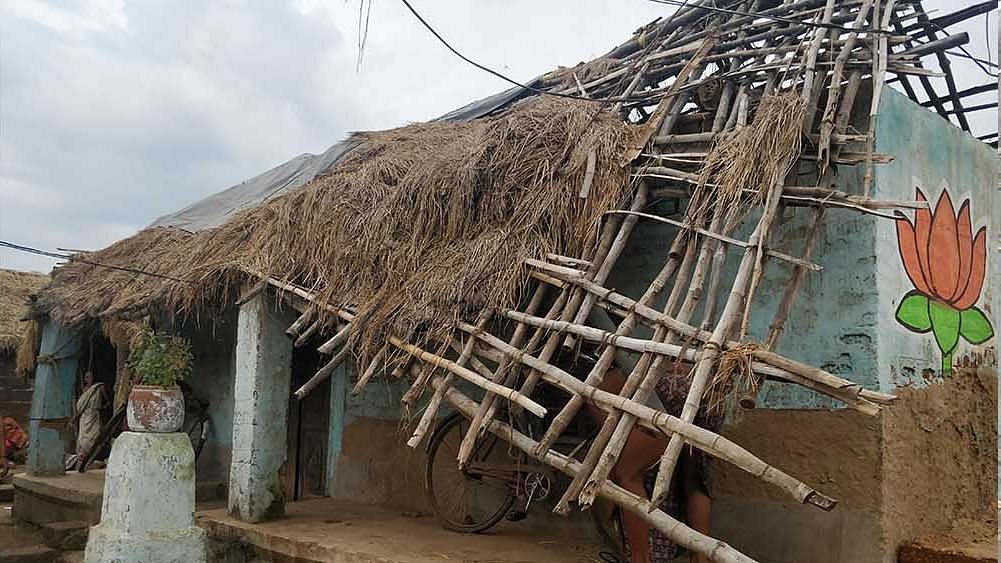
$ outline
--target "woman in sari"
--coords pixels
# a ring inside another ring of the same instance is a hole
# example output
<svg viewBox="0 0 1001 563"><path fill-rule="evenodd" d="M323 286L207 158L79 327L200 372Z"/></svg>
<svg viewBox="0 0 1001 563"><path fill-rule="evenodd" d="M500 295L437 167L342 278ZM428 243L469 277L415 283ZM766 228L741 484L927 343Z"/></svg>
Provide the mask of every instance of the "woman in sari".
<svg viewBox="0 0 1001 563"><path fill-rule="evenodd" d="M84 375L84 387L75 405L75 413L70 423L77 423L76 453L69 458L66 465L66 470L79 469L78 464L83 463L86 456L97 440L102 426L102 414L108 403L108 399L104 384L99 382L95 382L92 372L88 371Z"/></svg>
<svg viewBox="0 0 1001 563"><path fill-rule="evenodd" d="M4 475L16 464L22 464L26 462L28 443L28 436L14 418L5 416L0 419L0 429L3 433L2 447L0 445L0 476Z"/></svg>

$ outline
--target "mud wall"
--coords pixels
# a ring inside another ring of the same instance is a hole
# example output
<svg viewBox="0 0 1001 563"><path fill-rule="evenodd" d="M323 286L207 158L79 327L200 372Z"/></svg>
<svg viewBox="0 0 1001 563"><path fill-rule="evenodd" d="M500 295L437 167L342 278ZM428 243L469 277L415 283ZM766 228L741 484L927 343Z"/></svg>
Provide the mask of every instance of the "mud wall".
<svg viewBox="0 0 1001 563"><path fill-rule="evenodd" d="M884 543L892 554L903 543L922 538L943 537L965 542L994 538L997 533L997 418L997 371L988 369L959 369L945 382L918 389L898 389L899 403L883 414L883 481L882 486Z"/></svg>
<svg viewBox="0 0 1001 563"><path fill-rule="evenodd" d="M879 420L847 410L805 410L755 409L738 412L723 429L723 434L765 460L839 500L838 506L831 512L800 504L779 490L724 462L713 462L710 468L710 486L713 499L713 535L763 563L795 563L807 561L819 563L880 561L881 431Z"/></svg>
<svg viewBox="0 0 1001 563"><path fill-rule="evenodd" d="M875 419L847 410L795 410L761 409L736 412L722 433L769 462L839 500L838 506L829 513L798 503L776 489L727 464L716 462L710 467L714 534L758 560L767 563L826 562L894 563L900 546L913 540L933 538L963 543L993 538L997 532L997 372L989 369L957 369L949 379L926 387L897 389L898 402Z"/></svg>

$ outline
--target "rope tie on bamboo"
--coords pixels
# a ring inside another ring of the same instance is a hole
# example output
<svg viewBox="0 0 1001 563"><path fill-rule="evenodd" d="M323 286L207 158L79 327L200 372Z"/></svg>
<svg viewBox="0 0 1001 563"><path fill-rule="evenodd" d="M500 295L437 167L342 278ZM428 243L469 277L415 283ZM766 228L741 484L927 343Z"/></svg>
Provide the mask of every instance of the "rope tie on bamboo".
<svg viewBox="0 0 1001 563"><path fill-rule="evenodd" d="M73 357L72 355L64 356L56 356L48 354L38 354L36 361L39 363L48 365L55 366L58 361L66 359Z"/></svg>

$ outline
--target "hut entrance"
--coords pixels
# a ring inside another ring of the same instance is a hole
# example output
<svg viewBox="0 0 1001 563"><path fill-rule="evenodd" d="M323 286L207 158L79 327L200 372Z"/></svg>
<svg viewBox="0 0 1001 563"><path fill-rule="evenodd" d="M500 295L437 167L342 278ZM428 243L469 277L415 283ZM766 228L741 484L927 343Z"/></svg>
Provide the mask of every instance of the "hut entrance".
<svg viewBox="0 0 1001 563"><path fill-rule="evenodd" d="M89 371L93 374L95 383L103 383L109 394L114 392L117 379L117 357L116 348L106 336L96 329L85 336L81 352L80 372L78 378L78 385L85 373Z"/></svg>
<svg viewBox="0 0 1001 563"><path fill-rule="evenodd" d="M286 499L297 500L326 495L325 479L329 428L329 384L321 384L300 400L290 394L287 447L287 461L284 487ZM291 391L297 389L313 376L322 365L320 355L316 349L320 342L313 345L296 348L293 354Z"/></svg>

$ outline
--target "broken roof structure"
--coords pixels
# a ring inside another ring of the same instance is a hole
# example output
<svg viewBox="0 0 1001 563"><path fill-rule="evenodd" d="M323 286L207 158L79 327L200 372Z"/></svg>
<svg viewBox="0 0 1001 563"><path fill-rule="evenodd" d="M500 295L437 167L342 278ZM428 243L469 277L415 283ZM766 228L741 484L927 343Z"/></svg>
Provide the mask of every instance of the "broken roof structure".
<svg viewBox="0 0 1001 563"><path fill-rule="evenodd" d="M697 532L659 509L684 444L698 448L777 487L791 498L830 511L836 500L694 422L697 412L743 393L749 401L765 379L796 383L872 416L894 398L774 352L805 278L823 267L811 261L811 248L828 207L884 216L894 209L928 210L927 201L876 201L871 190L876 167L894 157L875 150L880 91L893 81L911 98L968 131L965 99L997 85L959 85L949 71L948 52L969 38L941 33L946 26L991 8L990 2L931 20L917 1L839 0L689 2L669 17L645 25L631 39L594 61L558 71L432 121L383 132L359 133L319 155L305 155L157 221L136 235L59 268L36 301L36 312L68 325L107 319L140 319L156 311L197 317L270 288L302 312L289 330L299 346L315 333L329 337L319 350L331 358L297 394L302 397L352 354L359 365L358 391L378 373L417 362L408 402L431 396L409 444L420 444L445 401L472 421L458 461L465 464L478 435L489 431L574 478L556 510L589 506L599 495L643 516L672 540L717 561L752 561L733 547ZM629 296L605 284L640 220L676 226L668 255L643 293ZM635 496L608 479L628 435L636 425L669 437L651 499ZM561 390L567 399L542 436L529 436L494 416L498 397L540 417L548 413L532 396L541 382ZM752 343L747 327L765 269L780 262L793 271L765 336ZM610 413L597 436L577 458L551 448L586 402ZM676 361L692 364L691 385L682 413L670 413L646 405L658 381ZM807 242L799 257L778 251L770 241L788 214L806 215ZM587 341L598 357L583 381L557 365L555 355ZM614 362L629 376L617 395L597 388ZM837 171L857 167L862 180L849 191L836 183ZM668 197L679 201L676 216L648 209L649 203ZM484 391L476 401L453 384L460 378ZM616 320L610 327L592 320L600 309ZM943 74L947 91L937 91L929 77ZM983 285L984 271L966 285ZM736 267L723 267L729 253Z"/></svg>

